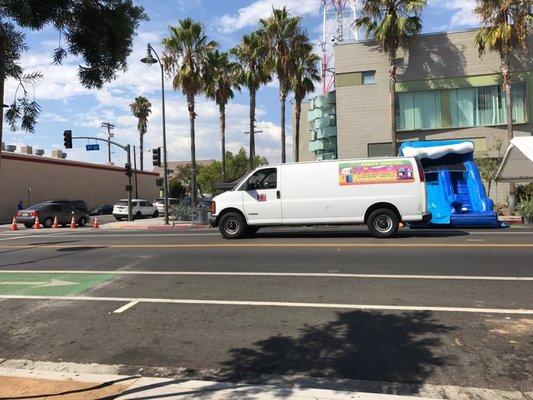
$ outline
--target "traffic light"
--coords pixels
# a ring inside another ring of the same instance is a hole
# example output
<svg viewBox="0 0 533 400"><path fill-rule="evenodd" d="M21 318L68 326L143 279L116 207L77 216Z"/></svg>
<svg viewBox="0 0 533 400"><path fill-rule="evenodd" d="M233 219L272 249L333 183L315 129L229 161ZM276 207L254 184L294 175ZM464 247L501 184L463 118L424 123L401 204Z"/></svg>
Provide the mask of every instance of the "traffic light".
<svg viewBox="0 0 533 400"><path fill-rule="evenodd" d="M70 149L73 147L72 144L72 131L70 130L65 130L64 133L64 146L66 149Z"/></svg>
<svg viewBox="0 0 533 400"><path fill-rule="evenodd" d="M126 176L131 177L132 175L132 168L130 163L126 163L125 166L125 172Z"/></svg>
<svg viewBox="0 0 533 400"><path fill-rule="evenodd" d="M161 148L160 147L152 149L153 162L153 166L157 166L160 167L161 165Z"/></svg>

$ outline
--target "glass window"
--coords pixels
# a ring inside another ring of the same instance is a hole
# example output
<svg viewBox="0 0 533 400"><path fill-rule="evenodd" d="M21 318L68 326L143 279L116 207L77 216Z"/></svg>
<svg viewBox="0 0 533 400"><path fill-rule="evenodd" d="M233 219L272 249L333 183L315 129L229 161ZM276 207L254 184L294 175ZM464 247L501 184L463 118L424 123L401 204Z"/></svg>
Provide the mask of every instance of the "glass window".
<svg viewBox="0 0 533 400"><path fill-rule="evenodd" d="M57 204L54 204L47 207L47 211L50 212L62 212L62 208L61 205Z"/></svg>
<svg viewBox="0 0 533 400"><path fill-rule="evenodd" d="M452 127L456 128L465 127L501 125L506 124L505 97L501 84L492 86L441 90L404 92L396 94L396 122L398 131L432 129ZM525 82L512 83L512 97L513 123L525 123L527 119L527 87Z"/></svg>
<svg viewBox="0 0 533 400"><path fill-rule="evenodd" d="M277 186L277 168L269 168L267 169L262 169L254 173L248 180L246 186L246 190L254 190L275 189Z"/></svg>
<svg viewBox="0 0 533 400"><path fill-rule="evenodd" d="M375 71L364 71L362 74L362 84L364 85L368 85L375 84Z"/></svg>
<svg viewBox="0 0 533 400"><path fill-rule="evenodd" d="M370 143L367 145L368 149L368 157L376 157L391 156L392 152L392 147L391 142L387 142L383 143Z"/></svg>

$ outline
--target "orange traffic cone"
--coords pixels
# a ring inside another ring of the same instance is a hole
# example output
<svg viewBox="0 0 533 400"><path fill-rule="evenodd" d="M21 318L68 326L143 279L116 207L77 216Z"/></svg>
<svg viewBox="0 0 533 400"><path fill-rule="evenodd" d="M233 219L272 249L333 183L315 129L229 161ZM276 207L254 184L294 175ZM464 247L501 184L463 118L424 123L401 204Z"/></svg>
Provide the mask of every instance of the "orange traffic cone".
<svg viewBox="0 0 533 400"><path fill-rule="evenodd" d="M72 229L76 229L77 227L77 226L74 214L73 214L71 219L70 228Z"/></svg>
<svg viewBox="0 0 533 400"><path fill-rule="evenodd" d="M12 223L10 229L11 231L15 231L18 230L17 222L16 221L16 217L13 217Z"/></svg>
<svg viewBox="0 0 533 400"><path fill-rule="evenodd" d="M96 217L95 216L92 227L95 228L99 228L98 218Z"/></svg>
<svg viewBox="0 0 533 400"><path fill-rule="evenodd" d="M54 229L60 228L59 227L59 225L57 216L54 217L54 221L52 227Z"/></svg>
<svg viewBox="0 0 533 400"><path fill-rule="evenodd" d="M38 215L36 215L34 224L33 229L41 229L41 226Z"/></svg>

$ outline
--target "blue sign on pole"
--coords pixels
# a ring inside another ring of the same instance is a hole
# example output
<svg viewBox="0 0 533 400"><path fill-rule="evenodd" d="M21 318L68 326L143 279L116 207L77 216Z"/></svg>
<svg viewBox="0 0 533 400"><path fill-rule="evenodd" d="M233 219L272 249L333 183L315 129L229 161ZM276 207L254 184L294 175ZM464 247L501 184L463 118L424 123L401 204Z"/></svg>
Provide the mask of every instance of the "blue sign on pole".
<svg viewBox="0 0 533 400"><path fill-rule="evenodd" d="M99 150L99 144L87 144L86 146L86 150L89 151L95 151Z"/></svg>

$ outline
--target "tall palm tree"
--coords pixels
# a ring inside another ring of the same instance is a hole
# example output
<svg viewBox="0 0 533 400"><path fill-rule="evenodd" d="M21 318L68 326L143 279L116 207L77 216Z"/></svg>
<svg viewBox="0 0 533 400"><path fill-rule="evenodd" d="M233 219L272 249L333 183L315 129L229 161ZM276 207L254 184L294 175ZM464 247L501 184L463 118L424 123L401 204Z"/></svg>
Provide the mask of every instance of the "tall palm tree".
<svg viewBox="0 0 533 400"><path fill-rule="evenodd" d="M250 170L254 169L255 145L255 122L256 96L257 92L261 86L271 81L271 77L266 63L268 56L267 50L263 38L265 32L258 30L248 35L244 35L241 41L236 47L231 50L231 53L236 56L239 65L238 74L238 82L249 89L249 137L250 141L249 158L249 166Z"/></svg>
<svg viewBox="0 0 533 400"><path fill-rule="evenodd" d="M289 80L294 72L294 49L298 47L301 43L306 41L307 37L301 27L302 17L291 17L285 6L280 9L273 9L272 15L265 19L260 19L260 23L264 31L270 54L271 67L275 71L279 81L279 93L281 113L281 162L286 163L286 148L285 143L286 139L285 118L286 98L289 91Z"/></svg>
<svg viewBox="0 0 533 400"><path fill-rule="evenodd" d="M204 91L206 83L204 79L208 54L217 48L216 42L208 40L202 25L190 18L178 20L178 25L170 28L170 35L162 40L164 46L163 65L168 74L173 77L173 88L182 92L186 97L189 116L191 149L191 198L193 207L196 203L196 168L195 145L195 97Z"/></svg>
<svg viewBox="0 0 533 400"><path fill-rule="evenodd" d="M389 65L390 93L390 110L392 154L397 156L396 117L395 97L396 67L396 58L397 52L400 47L405 48L410 38L419 34L422 28L422 24L420 13L426 4L426 0L363 0L362 7L362 17L356 20L356 26L365 28L366 36L374 40L378 46L378 50L388 55Z"/></svg>
<svg viewBox="0 0 533 400"><path fill-rule="evenodd" d="M505 97L508 140L510 141L513 137L512 104L511 81L512 77L509 62L509 54L515 49L520 47L527 55L528 51L527 37L533 23L533 16L529 14L532 0L477 0L475 11L481 21L482 28L475 37L475 43L478 47L480 56L484 54L487 49L499 52L500 62L500 70L502 74ZM515 185L511 182L509 192L509 208L513 211L515 204Z"/></svg>
<svg viewBox="0 0 533 400"><path fill-rule="evenodd" d="M134 102L130 104L130 108L133 115L138 119L138 123L137 128L139 132L139 141L140 163L140 169L143 170L143 152L144 148L143 143L143 138L147 131L147 127L148 117L151 112L151 105L150 101L146 98L142 96L139 96L135 98Z"/></svg>
<svg viewBox="0 0 533 400"><path fill-rule="evenodd" d="M319 70L317 64L321 58L313 52L313 46L309 43L299 48L294 58L294 72L290 79L289 83L290 89L294 92L295 100L295 133L294 138L295 162L299 162L299 148L300 128L301 106L303 100L308 93L312 93L315 89L314 82L320 80Z"/></svg>
<svg viewBox="0 0 533 400"><path fill-rule="evenodd" d="M206 79L206 85L205 92L207 96L215 101L219 108L220 132L221 140L222 162L222 179L225 183L226 175L225 125L226 119L225 108L230 99L234 98L234 89L240 90L240 86L237 82L237 64L229 59L228 53L217 50L208 54L207 58Z"/></svg>

